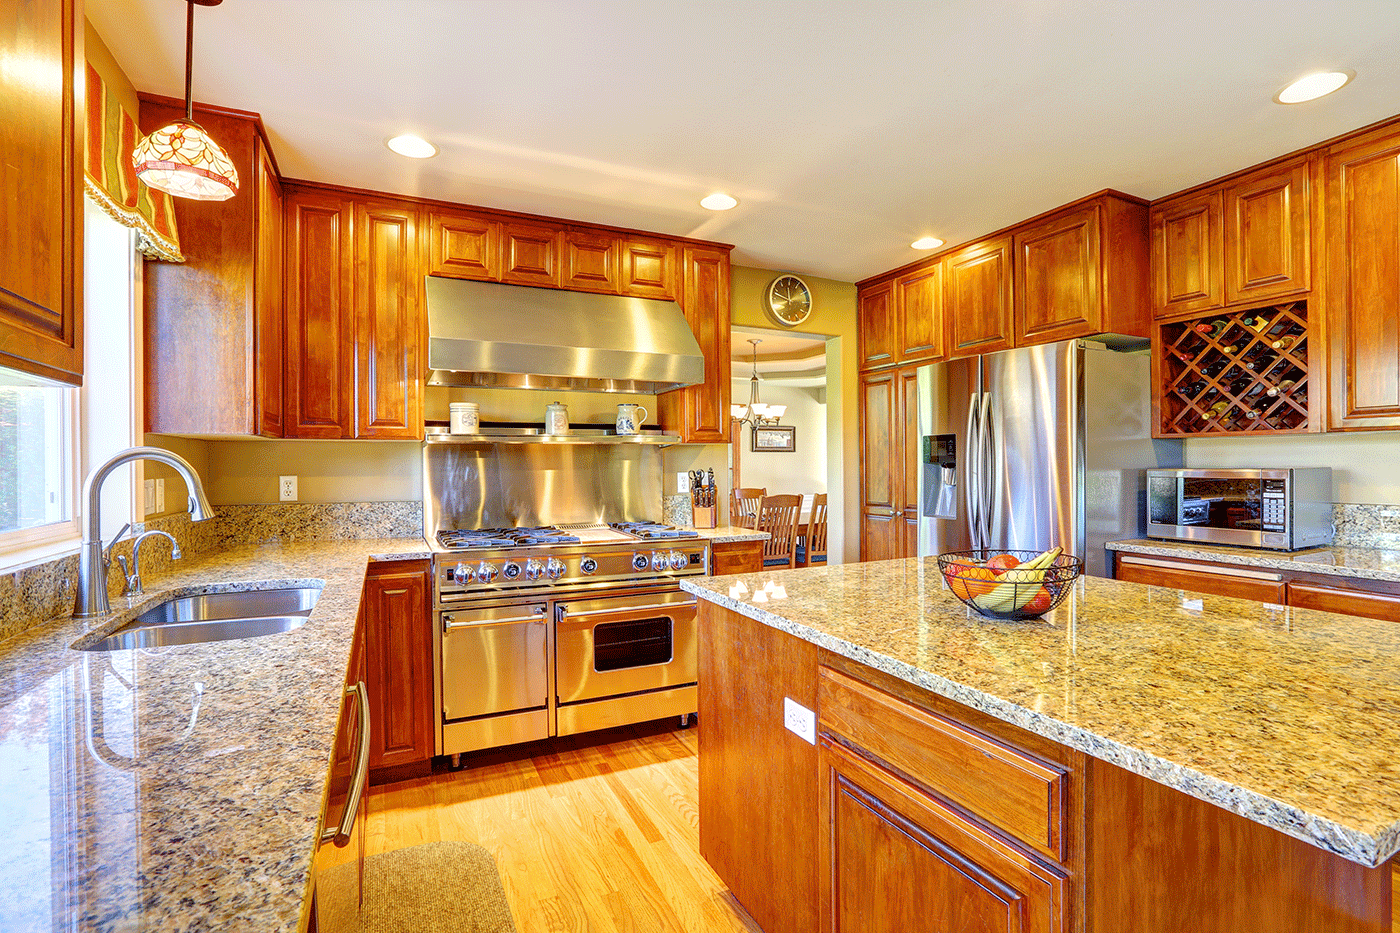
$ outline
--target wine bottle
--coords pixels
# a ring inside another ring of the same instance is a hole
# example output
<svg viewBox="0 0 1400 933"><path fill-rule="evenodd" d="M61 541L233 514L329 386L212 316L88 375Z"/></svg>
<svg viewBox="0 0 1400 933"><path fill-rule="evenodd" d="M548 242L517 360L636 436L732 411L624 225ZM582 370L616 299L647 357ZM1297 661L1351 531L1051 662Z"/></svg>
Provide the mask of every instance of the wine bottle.
<svg viewBox="0 0 1400 933"><path fill-rule="evenodd" d="M1251 387L1255 385L1255 381L1253 377L1249 376L1243 376L1233 380L1229 385L1229 392L1238 397L1243 397Z"/></svg>
<svg viewBox="0 0 1400 933"><path fill-rule="evenodd" d="M1200 322L1194 325L1194 330L1210 338L1215 338L1224 332L1229 322L1223 319L1218 319L1208 322Z"/></svg>
<svg viewBox="0 0 1400 933"><path fill-rule="evenodd" d="M1261 333L1269 327L1269 319L1260 314L1250 314L1240 319L1241 324L1257 332Z"/></svg>
<svg viewBox="0 0 1400 933"><path fill-rule="evenodd" d="M1171 354L1172 357L1186 364L1194 364L1194 357L1179 350L1172 349Z"/></svg>
<svg viewBox="0 0 1400 933"><path fill-rule="evenodd" d="M1262 413L1257 409L1251 409L1245 412L1245 417L1250 420L1255 420L1259 418Z"/></svg>
<svg viewBox="0 0 1400 933"><path fill-rule="evenodd" d="M1203 391L1206 387L1206 383L1202 381L1194 381L1179 385L1174 389L1178 394L1187 399L1193 399Z"/></svg>
<svg viewBox="0 0 1400 933"><path fill-rule="evenodd" d="M1208 419L1216 419L1222 417L1230 407L1230 403L1224 400L1220 400L1213 404L1208 411L1205 417Z"/></svg>
<svg viewBox="0 0 1400 933"><path fill-rule="evenodd" d="M1220 359L1211 362L1199 368L1201 372L1208 377L1213 377L1219 374L1229 365L1229 361L1224 359Z"/></svg>
<svg viewBox="0 0 1400 933"><path fill-rule="evenodd" d="M1292 335L1285 335L1272 342L1271 347L1277 350L1286 350L1293 346L1297 338Z"/></svg>
<svg viewBox="0 0 1400 933"><path fill-rule="evenodd" d="M1267 394L1271 397L1277 397L1295 385L1297 381L1290 379L1285 379L1269 387Z"/></svg>

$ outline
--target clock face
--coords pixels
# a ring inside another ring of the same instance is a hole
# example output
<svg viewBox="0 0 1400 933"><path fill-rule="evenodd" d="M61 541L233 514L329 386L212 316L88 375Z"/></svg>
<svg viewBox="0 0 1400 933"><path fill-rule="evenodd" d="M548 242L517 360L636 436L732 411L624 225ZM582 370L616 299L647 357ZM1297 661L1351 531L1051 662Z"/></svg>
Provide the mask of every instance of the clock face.
<svg viewBox="0 0 1400 933"><path fill-rule="evenodd" d="M780 324L791 327L802 323L809 317L812 307L812 296L809 288L800 278L790 275L777 277L769 286L767 292L768 311Z"/></svg>

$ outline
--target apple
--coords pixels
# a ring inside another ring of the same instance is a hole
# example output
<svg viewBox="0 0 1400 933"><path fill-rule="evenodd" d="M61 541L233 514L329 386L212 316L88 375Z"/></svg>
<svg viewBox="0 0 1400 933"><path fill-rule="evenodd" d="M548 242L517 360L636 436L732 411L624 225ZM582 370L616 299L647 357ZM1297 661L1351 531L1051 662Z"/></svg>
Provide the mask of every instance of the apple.
<svg viewBox="0 0 1400 933"><path fill-rule="evenodd" d="M1018 558L1009 554L997 554L988 559L985 565L998 574L1017 567L1021 562Z"/></svg>

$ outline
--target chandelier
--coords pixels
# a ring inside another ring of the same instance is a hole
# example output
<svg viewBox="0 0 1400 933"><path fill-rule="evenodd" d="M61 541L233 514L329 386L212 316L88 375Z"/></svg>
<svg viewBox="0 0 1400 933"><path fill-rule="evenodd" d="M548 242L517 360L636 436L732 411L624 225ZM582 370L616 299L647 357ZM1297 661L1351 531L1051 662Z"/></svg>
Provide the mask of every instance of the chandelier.
<svg viewBox="0 0 1400 933"><path fill-rule="evenodd" d="M760 402L758 396L759 376L757 372L757 348L762 339L752 338L748 340L753 346L753 370L750 382L750 398L747 405L731 404L731 419L736 424L749 424L753 426L776 425L786 410L786 405L771 405Z"/></svg>

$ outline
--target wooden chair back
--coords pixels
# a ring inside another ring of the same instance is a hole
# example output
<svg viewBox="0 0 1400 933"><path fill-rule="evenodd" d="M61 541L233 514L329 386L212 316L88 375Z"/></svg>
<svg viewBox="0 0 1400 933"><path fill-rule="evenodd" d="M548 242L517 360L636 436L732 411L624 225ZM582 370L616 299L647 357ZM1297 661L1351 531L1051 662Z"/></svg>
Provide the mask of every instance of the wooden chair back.
<svg viewBox="0 0 1400 933"><path fill-rule="evenodd" d="M770 537L764 544L764 566L776 566L781 561L785 561L788 567L794 567L798 521L802 499L801 495L776 495L763 497L761 503L757 530L769 533Z"/></svg>
<svg viewBox="0 0 1400 933"><path fill-rule="evenodd" d="M809 566L814 563L825 563L827 556L827 494L814 494L813 503L805 534L803 566Z"/></svg>
<svg viewBox="0 0 1400 933"><path fill-rule="evenodd" d="M754 529L758 524L760 506L763 499L766 495L766 488L737 488L732 491L731 506L731 524L736 526Z"/></svg>

